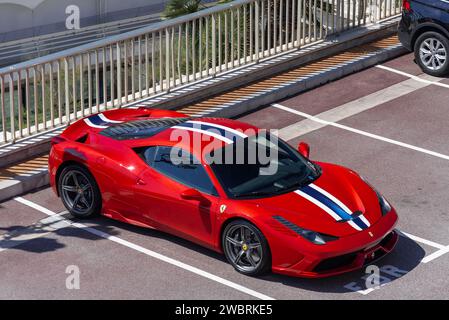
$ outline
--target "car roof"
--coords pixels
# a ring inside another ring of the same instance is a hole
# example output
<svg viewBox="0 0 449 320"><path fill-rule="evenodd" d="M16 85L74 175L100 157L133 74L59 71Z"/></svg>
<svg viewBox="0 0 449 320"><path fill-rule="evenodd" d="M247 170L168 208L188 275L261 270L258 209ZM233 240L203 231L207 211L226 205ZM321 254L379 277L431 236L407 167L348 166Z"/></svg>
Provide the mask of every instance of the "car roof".
<svg viewBox="0 0 449 320"><path fill-rule="evenodd" d="M152 131L155 133L139 139L130 139L121 141L132 148L136 148L156 145L175 146L188 150L197 156L202 156L203 151L210 151L221 148L239 138L243 138L247 136L255 135L260 129L247 123L229 119L203 117L205 118L178 118L174 119L170 118L160 119L160 127L156 129L152 127L155 123L147 123L148 127L142 126L142 133ZM130 124L136 125L134 122ZM137 124L142 125L142 123Z"/></svg>

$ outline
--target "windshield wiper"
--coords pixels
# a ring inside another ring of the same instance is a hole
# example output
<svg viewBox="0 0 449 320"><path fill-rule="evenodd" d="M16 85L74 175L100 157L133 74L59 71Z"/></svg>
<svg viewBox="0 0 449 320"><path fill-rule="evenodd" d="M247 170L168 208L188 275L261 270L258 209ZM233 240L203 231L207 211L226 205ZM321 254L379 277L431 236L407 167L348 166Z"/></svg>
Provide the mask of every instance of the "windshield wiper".
<svg viewBox="0 0 449 320"><path fill-rule="evenodd" d="M253 191L248 193L234 194L235 199L236 198L247 197L255 196L268 195L274 195L275 193L276 192L262 191Z"/></svg>

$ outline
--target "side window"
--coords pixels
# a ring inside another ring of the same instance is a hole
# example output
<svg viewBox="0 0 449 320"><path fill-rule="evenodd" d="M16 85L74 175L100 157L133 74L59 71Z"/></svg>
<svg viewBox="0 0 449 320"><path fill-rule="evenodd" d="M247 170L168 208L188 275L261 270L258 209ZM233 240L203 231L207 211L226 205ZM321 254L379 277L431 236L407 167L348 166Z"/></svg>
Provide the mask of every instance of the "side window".
<svg viewBox="0 0 449 320"><path fill-rule="evenodd" d="M160 147L149 147L144 153L145 162L153 168L163 174L187 186L212 195L218 195L209 177L201 163L192 155L186 151L179 148L158 146Z"/></svg>

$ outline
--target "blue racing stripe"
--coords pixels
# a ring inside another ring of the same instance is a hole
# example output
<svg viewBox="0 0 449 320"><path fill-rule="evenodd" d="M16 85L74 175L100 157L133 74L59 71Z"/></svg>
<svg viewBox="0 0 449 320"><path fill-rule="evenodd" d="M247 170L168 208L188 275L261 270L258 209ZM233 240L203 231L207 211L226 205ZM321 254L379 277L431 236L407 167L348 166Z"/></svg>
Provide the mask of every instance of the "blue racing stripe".
<svg viewBox="0 0 449 320"><path fill-rule="evenodd" d="M369 227L362 221L360 217L358 217L352 220L357 226L358 226L362 229L365 229Z"/></svg>
<svg viewBox="0 0 449 320"><path fill-rule="evenodd" d="M318 191L309 186L306 186L300 189L308 195L319 201L326 206L336 213L343 221L354 221L361 229L365 229L369 227L358 217L355 219L332 200Z"/></svg>
<svg viewBox="0 0 449 320"><path fill-rule="evenodd" d="M94 125L101 126L108 126L112 124L103 120L98 116L100 115L94 115L88 118Z"/></svg>

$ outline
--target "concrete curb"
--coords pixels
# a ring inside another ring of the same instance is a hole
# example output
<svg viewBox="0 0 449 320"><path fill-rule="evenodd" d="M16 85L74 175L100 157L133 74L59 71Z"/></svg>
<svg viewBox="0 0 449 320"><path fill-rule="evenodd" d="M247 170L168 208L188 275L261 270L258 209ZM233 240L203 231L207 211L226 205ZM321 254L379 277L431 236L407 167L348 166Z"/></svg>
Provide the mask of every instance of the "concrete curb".
<svg viewBox="0 0 449 320"><path fill-rule="evenodd" d="M0 181L0 202L2 202L9 199L36 189L45 186L49 185L49 176L47 171L44 171L33 175L29 177L20 177L20 179L8 180L4 180Z"/></svg>
<svg viewBox="0 0 449 320"><path fill-rule="evenodd" d="M284 87L268 92L238 103L226 108L211 113L206 116L216 117L233 118L255 110L275 102L312 89L327 83L378 64L401 55L408 51L402 47L396 47L398 48L386 49L374 55L365 57L337 67L297 81Z"/></svg>

